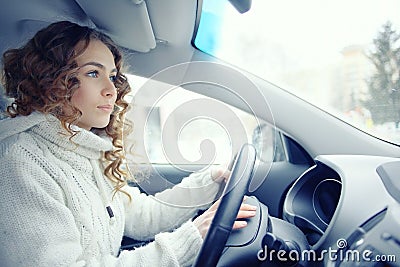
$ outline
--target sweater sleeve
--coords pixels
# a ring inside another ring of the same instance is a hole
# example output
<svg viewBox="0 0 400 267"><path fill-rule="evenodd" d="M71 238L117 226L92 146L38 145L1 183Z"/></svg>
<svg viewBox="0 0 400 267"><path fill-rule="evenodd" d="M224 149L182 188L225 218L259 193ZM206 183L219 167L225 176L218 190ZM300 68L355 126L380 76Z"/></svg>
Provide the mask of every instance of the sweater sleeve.
<svg viewBox="0 0 400 267"><path fill-rule="evenodd" d="M3 266L181 266L190 265L201 245L202 240L197 230L191 221L185 223L173 232L156 235L155 241L137 250L122 252L117 258L110 253L94 254L87 253L81 246L81 236L73 215L65 204L66 200L61 186L53 179L48 171L48 166L43 166L47 163L43 158L33 156L30 150L6 148L2 147L0 155L0 174L1 178L0 189L2 193L0 197L2 219L0 221L0 261Z"/></svg>
<svg viewBox="0 0 400 267"><path fill-rule="evenodd" d="M153 238L156 233L172 230L194 216L199 209L207 209L216 198L220 189L220 184L214 181L211 177L211 170L194 173L185 178L178 184L171 188L151 196L140 192L138 188L134 187L128 187L127 190L130 194L133 200L125 202L125 211L126 215L125 234L126 235L138 240L147 240Z"/></svg>
<svg viewBox="0 0 400 267"><path fill-rule="evenodd" d="M144 246L131 251L122 251L118 259L111 257L107 259L107 264L104 266L114 266L118 261L122 261L125 266L191 266L201 247L202 243L202 238L199 232L192 222L188 221L173 232L168 232L157 234L154 241Z"/></svg>

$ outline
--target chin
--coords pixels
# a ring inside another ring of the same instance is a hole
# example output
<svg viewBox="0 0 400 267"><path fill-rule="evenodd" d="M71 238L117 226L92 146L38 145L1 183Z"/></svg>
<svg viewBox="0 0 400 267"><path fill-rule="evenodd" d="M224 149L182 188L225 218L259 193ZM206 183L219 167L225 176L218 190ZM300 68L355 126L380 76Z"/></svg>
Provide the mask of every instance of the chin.
<svg viewBox="0 0 400 267"><path fill-rule="evenodd" d="M108 122L107 124L103 124L96 128L106 128L108 126Z"/></svg>
<svg viewBox="0 0 400 267"><path fill-rule="evenodd" d="M101 129L107 127L110 121L108 120L109 121L101 122L100 122L94 125L93 128L96 128Z"/></svg>

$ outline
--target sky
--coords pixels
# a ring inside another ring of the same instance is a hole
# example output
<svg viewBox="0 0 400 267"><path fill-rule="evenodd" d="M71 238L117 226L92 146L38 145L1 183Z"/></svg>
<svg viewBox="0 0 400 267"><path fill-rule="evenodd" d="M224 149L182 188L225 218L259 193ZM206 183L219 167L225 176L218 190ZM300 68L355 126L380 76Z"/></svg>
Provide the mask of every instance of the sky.
<svg viewBox="0 0 400 267"><path fill-rule="evenodd" d="M349 46L359 46L364 48L364 52L368 54L372 46L373 40L386 22L391 21L394 29L400 34L400 0L259 0L252 0L252 7L250 11L244 14L240 14L231 6L227 0L204 0L206 12L223 17L222 21L214 24L213 30L217 39L213 45L216 56L240 69L244 69L286 89L326 110L335 110L340 107L343 112L347 111L349 104L337 105L336 101L343 101L347 99L353 89L344 86L345 79L359 79L370 74L361 73L370 68L368 59L360 60L356 57L343 57L342 50ZM212 11L213 6L217 7L217 11Z"/></svg>
<svg viewBox="0 0 400 267"><path fill-rule="evenodd" d="M254 42L265 44L277 51L279 46L283 53L298 55L297 60L310 61L307 63L318 65L322 61L337 60L342 49L349 45L365 45L370 43L384 23L391 20L396 30L400 31L400 18L399 14L400 0L337 0L333 1L311 0L298 1L294 0L253 0L252 8L247 14L239 15L231 6L224 8L226 19L223 27L227 27L221 34L221 38L226 40L233 49L235 40L247 38ZM224 46L222 53L229 53Z"/></svg>

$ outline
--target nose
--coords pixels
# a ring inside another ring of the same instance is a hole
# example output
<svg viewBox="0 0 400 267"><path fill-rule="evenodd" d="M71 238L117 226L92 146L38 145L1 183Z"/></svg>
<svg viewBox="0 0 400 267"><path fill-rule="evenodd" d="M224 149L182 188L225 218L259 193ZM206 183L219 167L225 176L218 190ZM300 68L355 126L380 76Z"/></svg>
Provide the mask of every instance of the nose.
<svg viewBox="0 0 400 267"><path fill-rule="evenodd" d="M103 96L108 97L114 97L116 95L117 91L115 85L110 79L106 78L104 82L104 87L101 93L102 93Z"/></svg>

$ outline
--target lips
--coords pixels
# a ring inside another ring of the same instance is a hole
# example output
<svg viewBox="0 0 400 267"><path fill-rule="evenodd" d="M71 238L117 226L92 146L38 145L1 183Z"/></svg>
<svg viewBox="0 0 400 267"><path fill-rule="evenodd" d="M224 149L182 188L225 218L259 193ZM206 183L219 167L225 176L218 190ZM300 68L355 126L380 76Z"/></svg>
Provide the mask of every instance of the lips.
<svg viewBox="0 0 400 267"><path fill-rule="evenodd" d="M112 112L114 107L113 105L105 104L107 105L103 105L97 106L97 108L106 112Z"/></svg>

